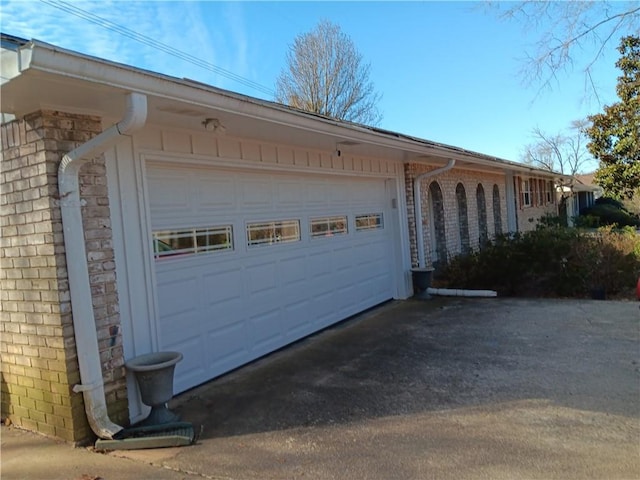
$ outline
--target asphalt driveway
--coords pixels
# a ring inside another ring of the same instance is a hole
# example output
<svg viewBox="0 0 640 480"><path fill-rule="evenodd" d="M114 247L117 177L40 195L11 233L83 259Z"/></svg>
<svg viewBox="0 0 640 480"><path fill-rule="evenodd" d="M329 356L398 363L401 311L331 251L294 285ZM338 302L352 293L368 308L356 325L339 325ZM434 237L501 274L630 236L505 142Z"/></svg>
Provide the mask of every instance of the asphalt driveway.
<svg viewBox="0 0 640 480"><path fill-rule="evenodd" d="M330 329L174 399L172 408L203 429L199 443L190 447L109 453L107 457L114 462L157 467L162 475L174 474L179 478L250 479L413 479L442 478L533 479L640 478L640 313L638 303L561 300L485 299L440 299L393 302Z"/></svg>

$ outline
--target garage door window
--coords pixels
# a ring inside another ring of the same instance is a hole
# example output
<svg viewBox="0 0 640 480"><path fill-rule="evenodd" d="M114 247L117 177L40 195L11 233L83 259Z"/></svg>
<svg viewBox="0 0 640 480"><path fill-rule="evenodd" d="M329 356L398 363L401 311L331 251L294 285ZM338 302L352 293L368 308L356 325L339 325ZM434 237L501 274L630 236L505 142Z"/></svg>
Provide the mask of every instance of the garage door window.
<svg viewBox="0 0 640 480"><path fill-rule="evenodd" d="M181 255L186 255L233 249L232 230L232 225L225 225L206 228L198 228L175 230L166 230L153 232L154 255L156 259Z"/></svg>
<svg viewBox="0 0 640 480"><path fill-rule="evenodd" d="M348 233L347 224L347 216L338 216L334 217L311 218L310 223L310 235L312 238L325 237L344 234Z"/></svg>
<svg viewBox="0 0 640 480"><path fill-rule="evenodd" d="M357 215L355 218L356 228L357 231L379 229L383 229L383 217L382 213L374 213L370 214Z"/></svg>
<svg viewBox="0 0 640 480"><path fill-rule="evenodd" d="M247 237L249 246L270 245L278 243L284 243L300 241L300 220L285 220L283 221L259 222L247 224Z"/></svg>

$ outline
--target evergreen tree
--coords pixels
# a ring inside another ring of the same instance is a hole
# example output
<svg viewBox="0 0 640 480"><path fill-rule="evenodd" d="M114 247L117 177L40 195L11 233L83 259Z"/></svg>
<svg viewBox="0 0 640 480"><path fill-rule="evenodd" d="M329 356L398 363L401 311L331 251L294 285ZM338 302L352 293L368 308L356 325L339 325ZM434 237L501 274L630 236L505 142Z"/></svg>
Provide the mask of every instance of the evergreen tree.
<svg viewBox="0 0 640 480"><path fill-rule="evenodd" d="M616 198L632 198L640 188L640 36L627 36L622 38L619 48L622 57L615 63L622 73L615 88L620 101L604 108L604 112L588 117L592 125L584 131L591 140L587 147L591 153L600 163L595 175L596 182L603 187L606 195Z"/></svg>

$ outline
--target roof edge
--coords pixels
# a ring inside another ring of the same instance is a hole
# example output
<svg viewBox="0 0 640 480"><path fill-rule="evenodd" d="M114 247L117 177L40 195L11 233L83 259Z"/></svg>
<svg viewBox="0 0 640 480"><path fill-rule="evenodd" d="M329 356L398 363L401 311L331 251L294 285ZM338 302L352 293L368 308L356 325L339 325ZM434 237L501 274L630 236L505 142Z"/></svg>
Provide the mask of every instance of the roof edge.
<svg viewBox="0 0 640 480"><path fill-rule="evenodd" d="M453 158L482 165L500 166L508 170L523 172L532 172L560 178L570 178L557 172L551 172L521 163L458 147L371 126L343 121L304 111L278 103L234 92L189 79L174 77L62 48L36 39L28 40L2 33L2 40L18 49L30 51L30 55L24 55L28 60L21 65L21 73L31 70L60 75L122 89L231 112L266 121L324 134L341 136L346 139L383 147L402 149L420 155L432 155L448 158ZM88 61L94 68L87 68ZM409 162L419 160L409 158Z"/></svg>

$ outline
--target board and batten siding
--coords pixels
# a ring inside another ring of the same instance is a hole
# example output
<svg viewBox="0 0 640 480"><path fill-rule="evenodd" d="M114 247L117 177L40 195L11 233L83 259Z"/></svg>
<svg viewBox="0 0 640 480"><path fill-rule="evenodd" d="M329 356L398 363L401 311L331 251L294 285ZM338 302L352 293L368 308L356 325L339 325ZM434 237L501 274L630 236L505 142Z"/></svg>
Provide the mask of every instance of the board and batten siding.
<svg viewBox="0 0 640 480"><path fill-rule="evenodd" d="M290 146L255 142L227 136L148 128L135 135L135 148L140 152L151 152L171 154L187 154L194 160L201 156L214 160L218 166L225 160L235 160L237 166L251 167L255 166L283 168L288 170L292 168L310 171L365 175L384 176L397 179L403 170L401 163L377 158L352 156L345 152L339 157L330 152L299 148Z"/></svg>

